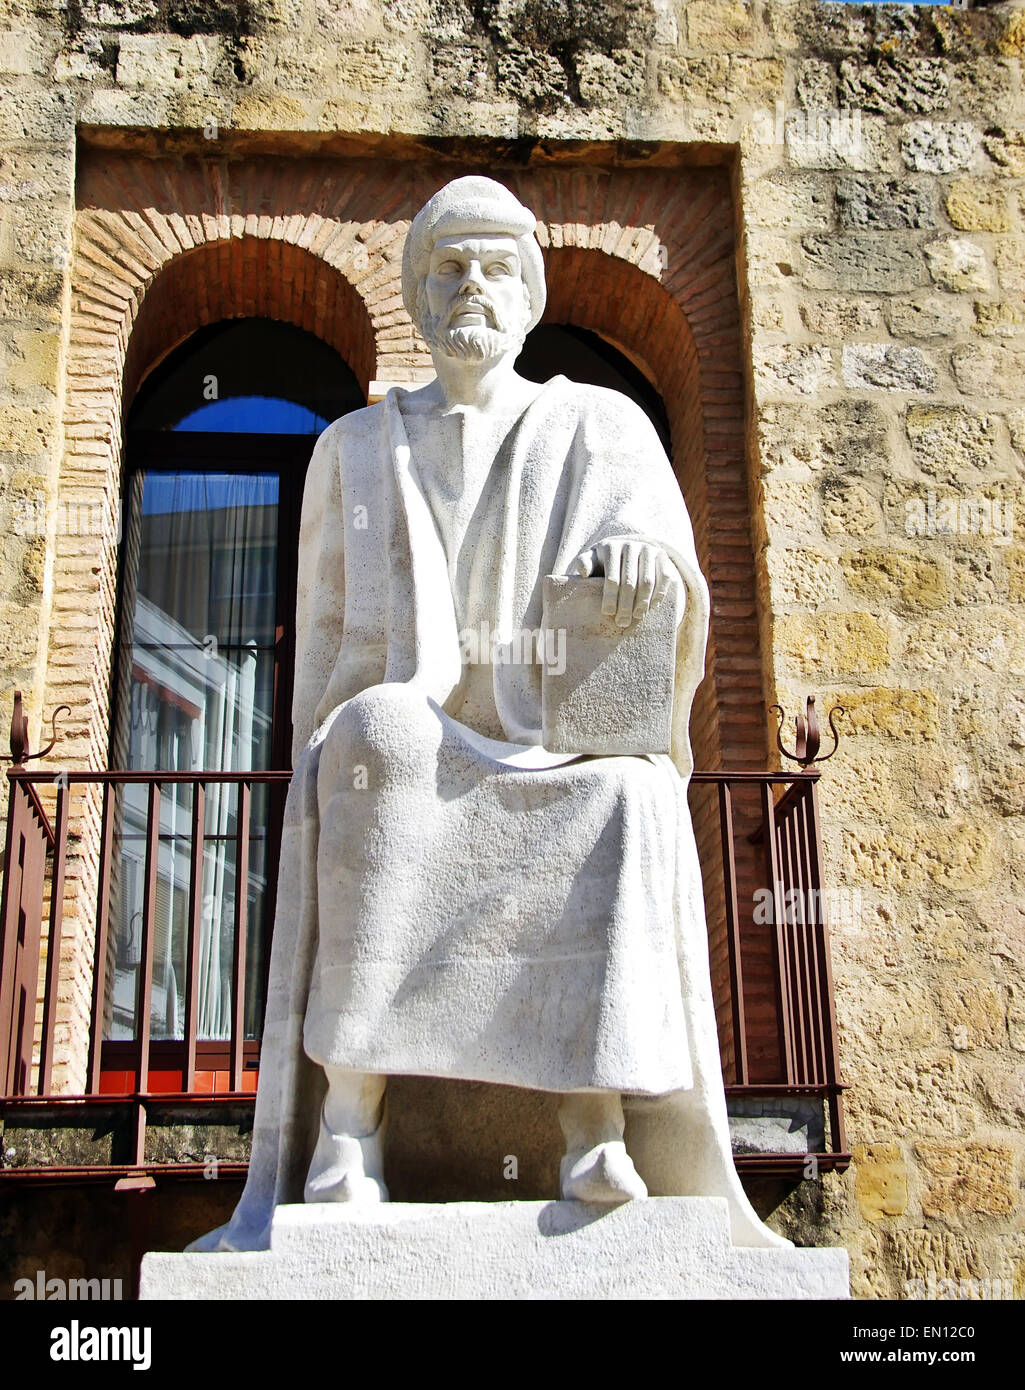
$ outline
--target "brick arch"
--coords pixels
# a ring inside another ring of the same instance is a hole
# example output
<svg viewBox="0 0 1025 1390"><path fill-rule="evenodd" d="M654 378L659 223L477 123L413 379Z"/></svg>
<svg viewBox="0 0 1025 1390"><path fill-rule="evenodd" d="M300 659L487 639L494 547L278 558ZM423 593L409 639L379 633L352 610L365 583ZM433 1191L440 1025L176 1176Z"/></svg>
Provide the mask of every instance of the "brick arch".
<svg viewBox="0 0 1025 1390"><path fill-rule="evenodd" d="M374 332L364 305L351 283L335 269L296 244L244 236L238 239L208 242L172 259L147 287L130 336L124 361L122 396L126 413L143 378L169 353L201 327L226 319L256 316L278 320L309 331L336 350L352 369L366 395L375 367Z"/></svg>
<svg viewBox="0 0 1025 1390"><path fill-rule="evenodd" d="M85 151L79 173L63 487L95 497L113 518L118 503L122 406L147 371L192 330L217 318L261 312L309 328L341 351L365 389L370 380L407 381L430 369L430 358L401 304L400 257L408 223L425 200L450 177L469 172L497 173L540 217L538 233L549 263L550 314L595 329L647 366L665 401L674 431L674 460L692 515L712 591L715 697L696 736L706 763L760 767L766 756L760 652L748 494L734 224L728 174L724 169L540 167L512 170L437 162L398 162L312 158L156 158ZM73 693L83 716L68 753L96 765L106 758L106 676L113 637L114 549L104 541L95 594L99 628L88 640L92 689ZM63 570L76 558L57 549L53 618L59 624L67 594ZM51 660L47 704L65 700L59 666Z"/></svg>
<svg viewBox="0 0 1025 1390"><path fill-rule="evenodd" d="M538 234L550 265L551 313L604 334L646 367L665 400L675 434L674 461L690 507L712 593L714 680L709 680L694 738L704 765L763 766L766 753L745 444L742 359L735 265L735 232L728 170L717 168L641 167L592 168L560 162L515 169L451 160L281 156L157 156L82 148L78 168L65 419L66 447L59 485L64 500L102 520L89 534L55 537L46 706L72 705L61 753L66 767L106 766L115 617L123 410L145 373L194 329L219 318L261 313L309 328L343 353L362 383L414 381L430 368L430 357L403 308L400 287L401 251L409 222L430 195L459 173L489 173L507 183L540 217ZM88 1009L87 970L70 968L76 1034ZM84 962L89 944L73 938L73 921L86 931L91 911L67 912L68 949ZM97 839L95 823L81 826L85 858Z"/></svg>

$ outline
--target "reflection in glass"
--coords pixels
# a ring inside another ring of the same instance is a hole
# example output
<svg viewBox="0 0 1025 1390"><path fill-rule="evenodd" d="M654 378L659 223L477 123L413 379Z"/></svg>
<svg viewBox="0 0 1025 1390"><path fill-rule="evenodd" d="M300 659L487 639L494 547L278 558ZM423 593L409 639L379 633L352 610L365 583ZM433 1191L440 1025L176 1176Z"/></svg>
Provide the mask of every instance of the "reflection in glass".
<svg viewBox="0 0 1025 1390"><path fill-rule="evenodd" d="M278 476L196 472L135 473L129 495L121 661L123 698L119 717L117 765L131 770L246 771L271 767L277 600ZM199 1040L230 1037L239 788L234 784L206 784L197 1006ZM169 783L162 785L153 928L154 938L151 1034L154 1039L183 1037L191 852L192 786ZM134 1037L144 909L148 785L130 784L120 794L112 918L116 939L108 1036L114 1040ZM248 895L245 1037L257 1037L262 1015L263 956L267 907L265 846L269 809L267 786L256 786L251 796Z"/></svg>

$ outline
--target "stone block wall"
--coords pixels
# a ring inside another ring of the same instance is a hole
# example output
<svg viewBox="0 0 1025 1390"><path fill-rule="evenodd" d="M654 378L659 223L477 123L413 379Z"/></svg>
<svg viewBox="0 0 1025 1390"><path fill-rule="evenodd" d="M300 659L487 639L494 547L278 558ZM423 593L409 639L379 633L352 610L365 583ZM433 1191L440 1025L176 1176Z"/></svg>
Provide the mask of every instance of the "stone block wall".
<svg viewBox="0 0 1025 1390"><path fill-rule="evenodd" d="M432 158L540 176L564 163L652 172L719 164L731 171L734 225L717 231L735 246L741 365L747 436L744 457L761 639L754 683L792 712L808 689L846 709L843 746L822 780L827 876L834 889L833 959L855 1165L845 1177L826 1176L780 1217L803 1240L848 1245L858 1295L897 1296L930 1277L1022 1281L1025 1270L1022 1181L1025 813L1025 463L1023 249L1025 15L1020 10L830 4L822 0L640 0L591 6L492 0L189 0L85 0L77 6L10 0L0 40L7 98L0 119L0 684L24 688L35 723L59 686L99 704L104 671L73 654L92 611L56 573L100 584L106 538L67 536L57 498L74 499L72 460L98 420L107 450L119 448L116 419L92 396L89 369L70 361L72 273L90 264L100 318L124 318L94 237L75 242L76 158L202 161L226 173L241 158L405 159L411 185ZM140 242L153 242L155 207L184 248L208 239L208 228L153 198L130 214ZM410 371L422 357L397 304L382 300L376 352L391 343ZM70 752L84 759L103 744L95 724L72 726ZM379 221L391 229L409 196L398 181ZM363 243L388 280L389 233ZM719 435L714 397L704 397L704 451ZM119 234L101 251L124 269L125 241ZM556 221L591 226L586 200ZM255 209L256 234L270 237L271 211ZM285 218L306 212L301 181ZM692 245L709 249L708 227L696 224Z"/></svg>

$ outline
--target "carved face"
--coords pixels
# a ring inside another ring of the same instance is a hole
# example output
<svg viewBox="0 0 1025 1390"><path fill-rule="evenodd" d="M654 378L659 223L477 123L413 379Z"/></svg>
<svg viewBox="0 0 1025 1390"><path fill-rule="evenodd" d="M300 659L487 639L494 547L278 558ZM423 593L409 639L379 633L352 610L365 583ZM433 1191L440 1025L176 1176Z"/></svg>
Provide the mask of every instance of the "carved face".
<svg viewBox="0 0 1025 1390"><path fill-rule="evenodd" d="M421 330L430 347L462 359L486 360L520 349L530 312L529 294L522 277L516 240L513 236L481 235L438 239L431 254L428 273L421 285L418 306Z"/></svg>

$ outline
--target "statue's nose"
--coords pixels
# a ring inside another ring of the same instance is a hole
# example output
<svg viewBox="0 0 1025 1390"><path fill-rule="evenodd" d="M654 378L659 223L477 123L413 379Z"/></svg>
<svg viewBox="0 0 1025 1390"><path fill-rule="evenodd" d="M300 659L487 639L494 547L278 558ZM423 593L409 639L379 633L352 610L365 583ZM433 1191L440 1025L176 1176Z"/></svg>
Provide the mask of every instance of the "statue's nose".
<svg viewBox="0 0 1025 1390"><path fill-rule="evenodd" d="M465 293L475 290L479 291L483 289L483 276L479 262L471 261L466 268L460 286L460 293Z"/></svg>

